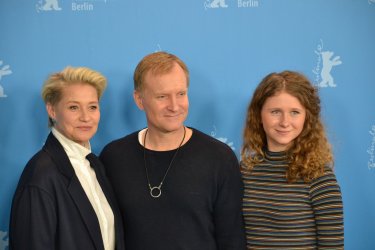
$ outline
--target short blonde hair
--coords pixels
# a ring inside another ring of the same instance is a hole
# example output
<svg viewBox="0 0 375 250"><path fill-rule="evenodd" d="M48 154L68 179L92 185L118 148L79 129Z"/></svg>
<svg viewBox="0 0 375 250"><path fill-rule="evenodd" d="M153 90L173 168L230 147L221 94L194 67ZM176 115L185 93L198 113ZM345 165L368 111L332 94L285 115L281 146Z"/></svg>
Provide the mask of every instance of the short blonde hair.
<svg viewBox="0 0 375 250"><path fill-rule="evenodd" d="M67 86L78 83L91 85L96 89L99 101L107 85L107 81L105 77L100 73L89 68L85 67L74 67L68 66L61 71L62 72L57 72L50 75L44 83L41 94L45 104L49 104L54 105L60 101L62 97L62 90ZM51 118L49 118L49 126L52 127L53 126L53 122Z"/></svg>
<svg viewBox="0 0 375 250"><path fill-rule="evenodd" d="M189 71L185 63L181 59L174 55L163 51L158 51L160 52L155 52L145 56L139 63L136 68L133 76L134 82L134 90L138 91L142 91L144 84L144 80L148 72L150 72L154 75L162 75L170 72L173 68L175 64L179 65L183 70L185 74L187 82L187 87L189 87Z"/></svg>

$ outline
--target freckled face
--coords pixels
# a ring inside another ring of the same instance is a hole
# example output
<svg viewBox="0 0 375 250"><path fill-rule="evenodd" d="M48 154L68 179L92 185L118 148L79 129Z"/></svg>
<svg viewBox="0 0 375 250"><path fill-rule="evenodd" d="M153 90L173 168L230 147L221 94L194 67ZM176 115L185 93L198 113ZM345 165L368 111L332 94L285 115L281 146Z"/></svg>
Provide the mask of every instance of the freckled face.
<svg viewBox="0 0 375 250"><path fill-rule="evenodd" d="M177 64L170 70L172 71L162 75L153 75L148 73L145 78L143 89L141 92L135 90L134 98L137 105L140 109L145 111L149 130L164 133L173 132L182 129L184 121L185 121L188 113L189 104L187 92L188 91L186 75L182 68Z"/></svg>
<svg viewBox="0 0 375 250"><path fill-rule="evenodd" d="M293 142L293 140L299 136L303 129L306 116L306 109L302 105L297 98L285 92L281 92L276 95L268 98L263 105L261 112L261 118L267 141L268 150L275 152L285 151Z"/></svg>
<svg viewBox="0 0 375 250"><path fill-rule="evenodd" d="M52 107L51 103L46 106L49 116L56 121L54 127L67 138L82 145L87 145L88 141L93 137L97 130L100 118L100 114L97 90L92 85L81 83L73 84L66 87L62 90L62 97L60 101Z"/></svg>

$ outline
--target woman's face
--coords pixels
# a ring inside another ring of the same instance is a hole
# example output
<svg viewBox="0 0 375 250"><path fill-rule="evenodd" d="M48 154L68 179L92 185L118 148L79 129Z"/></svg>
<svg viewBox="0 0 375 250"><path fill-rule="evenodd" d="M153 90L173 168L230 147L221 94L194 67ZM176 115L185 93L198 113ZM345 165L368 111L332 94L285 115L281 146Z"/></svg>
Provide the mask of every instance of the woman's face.
<svg viewBox="0 0 375 250"><path fill-rule="evenodd" d="M62 97L60 101L53 106L51 104L47 104L47 111L50 117L55 120L54 127L55 128L66 137L71 140L84 146L88 144L88 141L93 137L97 130L100 118L100 114L97 90L91 85L83 83L77 83L64 87L62 91Z"/></svg>
<svg viewBox="0 0 375 250"><path fill-rule="evenodd" d="M285 151L292 144L293 140L299 136L303 129L306 116L306 109L302 105L297 98L285 92L281 92L271 97L267 98L261 110L261 117L262 123L267 139L268 150L275 152Z"/></svg>

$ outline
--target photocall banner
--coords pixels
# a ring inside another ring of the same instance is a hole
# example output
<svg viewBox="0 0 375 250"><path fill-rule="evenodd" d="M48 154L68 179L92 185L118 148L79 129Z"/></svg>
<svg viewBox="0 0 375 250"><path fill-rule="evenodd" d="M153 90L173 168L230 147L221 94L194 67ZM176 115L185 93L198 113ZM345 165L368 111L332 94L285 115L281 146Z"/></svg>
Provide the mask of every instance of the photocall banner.
<svg viewBox="0 0 375 250"><path fill-rule="evenodd" d="M40 95L42 84L49 74L61 70L68 65L89 67L103 73L108 79L108 87L101 101L101 120L98 132L91 142L94 151L97 155L108 142L146 126L144 115L134 104L132 75L137 63L147 54L161 50L175 54L185 61L190 70L190 110L186 125L194 127L226 143L240 156L243 129L246 110L254 89L264 76L272 72L292 70L304 73L319 89L322 101L323 117L335 157L335 172L343 193L345 228L345 248L350 249L375 249L375 90L374 74L375 70L375 0L199 0L189 1L159 0L132 1L120 0L1 0L0 5L0 225L0 250L8 249L8 229L11 201L20 175L26 163L42 146L49 132L45 107Z"/></svg>

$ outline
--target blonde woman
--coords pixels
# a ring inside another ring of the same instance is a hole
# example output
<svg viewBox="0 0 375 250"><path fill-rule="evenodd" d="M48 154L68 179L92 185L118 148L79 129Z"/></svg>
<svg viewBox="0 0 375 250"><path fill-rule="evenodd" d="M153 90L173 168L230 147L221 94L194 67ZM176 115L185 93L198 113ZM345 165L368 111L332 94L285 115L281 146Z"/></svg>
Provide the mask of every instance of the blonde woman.
<svg viewBox="0 0 375 250"><path fill-rule="evenodd" d="M106 86L106 78L98 72L82 67L75 68L67 67L63 71L50 75L43 86L42 93L49 119L49 124L51 131L43 147L26 165L19 182L13 199L10 224L10 248L14 250L23 249L33 250L40 249L58 249L81 250L99 249L104 250L124 249L122 222L113 196L111 187L106 178L102 164L91 151L89 140L93 137L97 130L100 117L99 100Z"/></svg>

